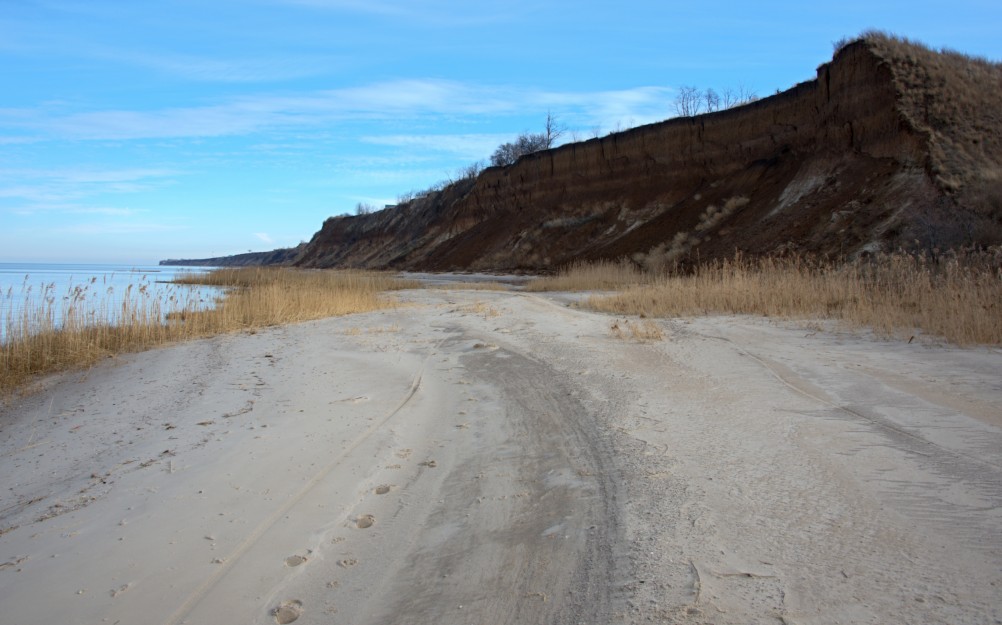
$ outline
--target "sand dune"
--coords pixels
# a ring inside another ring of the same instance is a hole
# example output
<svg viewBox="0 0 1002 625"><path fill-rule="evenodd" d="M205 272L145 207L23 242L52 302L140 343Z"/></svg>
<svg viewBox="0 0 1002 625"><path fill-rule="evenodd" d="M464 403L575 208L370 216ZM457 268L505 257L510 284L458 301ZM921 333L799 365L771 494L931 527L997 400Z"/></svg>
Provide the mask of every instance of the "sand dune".
<svg viewBox="0 0 1002 625"><path fill-rule="evenodd" d="M559 300L517 292L407 291L402 308L208 340L116 359L89 371L51 379L44 390L0 412L0 623L192 623L783 623L996 622L1002 614L1002 351L883 341L818 328L733 317L661 321L664 340L639 342L611 328L631 321L570 309Z"/></svg>

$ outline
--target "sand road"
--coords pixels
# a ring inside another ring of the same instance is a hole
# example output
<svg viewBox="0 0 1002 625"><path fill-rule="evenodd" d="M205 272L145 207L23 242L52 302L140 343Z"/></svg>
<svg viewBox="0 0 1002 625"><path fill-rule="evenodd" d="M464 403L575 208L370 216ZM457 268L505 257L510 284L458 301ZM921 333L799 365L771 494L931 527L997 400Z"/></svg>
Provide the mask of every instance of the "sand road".
<svg viewBox="0 0 1002 625"><path fill-rule="evenodd" d="M664 340L638 341L622 330L640 322L571 309L557 296L454 290L402 292L398 309L212 339L110 360L87 372L54 377L44 391L10 405L0 415L0 624L455 623L989 623L1002 621L1002 351L886 341L765 320L727 317L658 321Z"/></svg>

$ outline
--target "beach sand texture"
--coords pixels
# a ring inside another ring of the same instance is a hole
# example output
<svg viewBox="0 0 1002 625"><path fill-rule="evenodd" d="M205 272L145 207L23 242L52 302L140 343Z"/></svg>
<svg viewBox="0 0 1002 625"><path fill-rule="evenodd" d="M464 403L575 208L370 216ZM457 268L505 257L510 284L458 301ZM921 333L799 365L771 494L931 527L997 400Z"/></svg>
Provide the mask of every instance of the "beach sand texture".
<svg viewBox="0 0 1002 625"><path fill-rule="evenodd" d="M205 340L109 360L90 370L49 378L43 391L12 403L0 415L0 624L402 623L989 623L1002 621L1002 354L998 349L960 349L920 340L910 344L768 320L726 317L657 321L662 340L636 340L618 329L634 321L569 308L558 296L459 290L403 291L399 308Z"/></svg>

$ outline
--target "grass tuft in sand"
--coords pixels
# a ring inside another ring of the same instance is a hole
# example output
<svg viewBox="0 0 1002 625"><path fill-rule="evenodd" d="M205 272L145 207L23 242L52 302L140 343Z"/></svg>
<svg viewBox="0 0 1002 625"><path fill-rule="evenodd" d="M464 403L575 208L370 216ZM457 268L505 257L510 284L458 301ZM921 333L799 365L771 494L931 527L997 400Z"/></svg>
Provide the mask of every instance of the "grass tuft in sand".
<svg viewBox="0 0 1002 625"><path fill-rule="evenodd" d="M383 295L384 291L418 286L383 273L351 271L309 271L281 268L242 268L218 270L210 273L179 276L176 282L189 285L209 285L227 288L227 295L209 310L186 290L177 287L164 298L149 292L146 287L126 292L120 303L109 294L108 300L88 307L92 312L84 313L81 298L91 296L78 287L64 296L53 293L41 299L42 303L17 314L8 311L0 321L4 324L3 340L0 344L0 397L8 395L37 375L89 365L104 357L217 334L368 311L392 305L392 301Z"/></svg>
<svg viewBox="0 0 1002 625"><path fill-rule="evenodd" d="M637 321L623 320L614 322L610 327L610 332L614 338L626 340L632 340L640 342L659 341L664 339L664 332L660 326L655 322L648 319L642 319Z"/></svg>

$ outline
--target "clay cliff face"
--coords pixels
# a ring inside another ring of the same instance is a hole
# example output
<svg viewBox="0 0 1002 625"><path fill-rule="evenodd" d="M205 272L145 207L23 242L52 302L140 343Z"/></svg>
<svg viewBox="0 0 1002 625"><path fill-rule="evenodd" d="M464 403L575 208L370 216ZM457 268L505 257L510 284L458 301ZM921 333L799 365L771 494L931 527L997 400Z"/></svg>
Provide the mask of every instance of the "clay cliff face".
<svg viewBox="0 0 1002 625"><path fill-rule="evenodd" d="M506 168L490 168L477 177L400 206L368 215L338 217L327 220L296 262L309 267L351 266L430 270L544 271L577 260L628 258L649 268L734 255L736 251L751 255L796 251L843 256L882 248L993 243L1002 237L1001 214L964 207L959 188L950 188L944 162L935 155L951 132L948 123L939 138L916 122L915 107L903 98L899 48L861 40L842 49L831 63L819 67L816 79L752 104L712 114L671 120L533 154ZM987 163L977 180L997 186L1001 150L990 146L980 162Z"/></svg>

